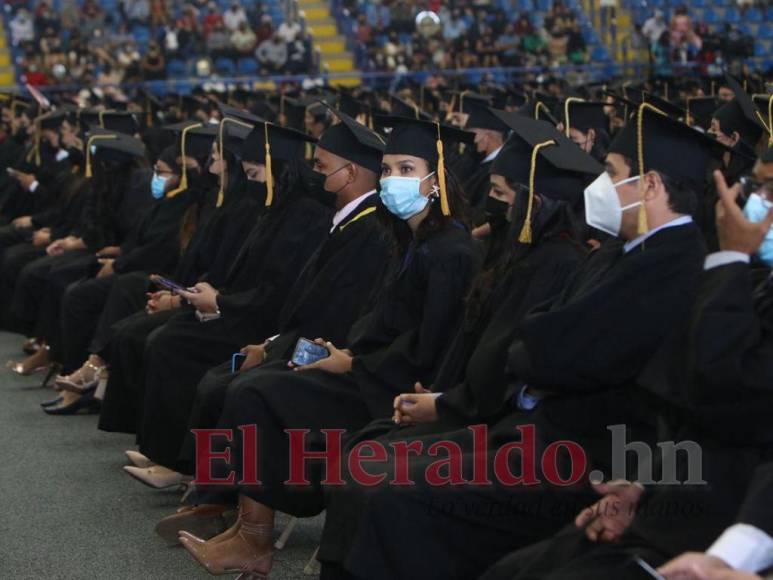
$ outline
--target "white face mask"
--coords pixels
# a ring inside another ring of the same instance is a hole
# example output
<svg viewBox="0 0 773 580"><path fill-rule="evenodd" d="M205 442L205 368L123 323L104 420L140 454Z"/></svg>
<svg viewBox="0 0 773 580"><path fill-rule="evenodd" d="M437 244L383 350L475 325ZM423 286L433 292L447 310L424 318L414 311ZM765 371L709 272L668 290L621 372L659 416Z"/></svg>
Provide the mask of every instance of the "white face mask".
<svg viewBox="0 0 773 580"><path fill-rule="evenodd" d="M622 207L616 191L616 187L638 180L641 176L635 176L613 183L608 173L602 172L584 191L586 223L590 226L616 237L619 236L622 220L622 213L627 210L642 205L641 200L626 206Z"/></svg>

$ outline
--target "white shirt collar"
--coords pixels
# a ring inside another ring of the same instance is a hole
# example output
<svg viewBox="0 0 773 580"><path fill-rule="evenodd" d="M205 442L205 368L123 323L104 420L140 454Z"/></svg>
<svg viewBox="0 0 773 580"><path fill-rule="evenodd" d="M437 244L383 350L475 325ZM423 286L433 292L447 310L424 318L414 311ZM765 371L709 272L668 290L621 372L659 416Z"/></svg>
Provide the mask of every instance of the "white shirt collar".
<svg viewBox="0 0 773 580"><path fill-rule="evenodd" d="M624 253L627 253L641 244L647 239L663 229L685 225L693 222L692 216L686 215L674 219L643 234L634 239L629 241L624 244Z"/></svg>
<svg viewBox="0 0 773 580"><path fill-rule="evenodd" d="M482 163L487 163L493 161L497 156L501 150L502 150L503 146L501 146L491 153L484 159Z"/></svg>
<svg viewBox="0 0 773 580"><path fill-rule="evenodd" d="M368 197L375 194L376 190L374 189L356 198L348 203L334 214L330 234L358 207L360 203Z"/></svg>

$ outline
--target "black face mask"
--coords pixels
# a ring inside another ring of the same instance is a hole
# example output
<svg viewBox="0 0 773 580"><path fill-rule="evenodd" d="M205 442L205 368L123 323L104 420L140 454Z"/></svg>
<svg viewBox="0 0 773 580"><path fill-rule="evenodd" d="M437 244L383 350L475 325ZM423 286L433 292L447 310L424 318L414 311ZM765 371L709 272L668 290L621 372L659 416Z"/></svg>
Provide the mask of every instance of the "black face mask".
<svg viewBox="0 0 773 580"><path fill-rule="evenodd" d="M495 198L491 196L488 196L485 203L485 213L489 224L494 227L503 225L507 220L507 215L510 205L506 202Z"/></svg>
<svg viewBox="0 0 773 580"><path fill-rule="evenodd" d="M247 194L256 198L264 205L267 195L267 186L266 182L263 182L251 180L247 180L246 186L246 190Z"/></svg>
<svg viewBox="0 0 773 580"><path fill-rule="evenodd" d="M337 200L337 193L327 191L324 187L327 177L325 174L315 171L306 165L302 163L300 172L302 181L306 190L311 196L319 201L324 206L334 208Z"/></svg>

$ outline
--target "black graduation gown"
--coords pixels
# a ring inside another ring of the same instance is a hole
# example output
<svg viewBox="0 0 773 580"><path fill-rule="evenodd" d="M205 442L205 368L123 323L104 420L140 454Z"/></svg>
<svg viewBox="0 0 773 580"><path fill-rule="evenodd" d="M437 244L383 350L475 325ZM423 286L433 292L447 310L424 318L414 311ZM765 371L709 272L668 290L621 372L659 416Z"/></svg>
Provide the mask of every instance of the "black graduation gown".
<svg viewBox="0 0 773 580"><path fill-rule="evenodd" d="M518 322L531 308L558 295L581 261L584 252L578 245L562 235L563 221L558 222L531 248L515 259L496 289L490 294L477 320L463 325L449 349L432 387L433 392L444 392L437 402L438 419L435 423L418 425L414 427L396 426L388 419L375 421L347 440L347 450L358 442L380 438L385 443L419 437L427 444L443 439L446 432L475 424L493 421L501 415L508 383L505 373L507 350L517 329ZM327 513L323 538L318 557L328 566L340 562L348 551L347 541L351 538L357 523L362 494L354 493L348 488L329 488L326 500Z"/></svg>
<svg viewBox="0 0 773 580"><path fill-rule="evenodd" d="M650 441L657 412L647 393L636 391L633 381L674 324L687 316L702 265L704 250L699 231L692 224L662 229L626 255L622 253L622 243L611 239L589 258L557 300L535 309L524 318L507 359L515 394L522 383L554 392L530 412L514 410L490 427L486 461L492 474L495 454L500 445L521 441L518 426L535 425L535 457L540 458L551 442L570 439L583 446L589 469L598 468L609 474L609 435L606 426L625 422L631 439ZM437 458L424 455L414 461L415 485L404 489L384 485L369 493L344 567L360 578L474 578L507 552L553 534L596 497L583 481L568 488L548 484L538 468L536 477L544 483L532 486L503 486L494 477L492 486L466 484L437 488L420 476ZM466 430L444 435L462 446L462 469L468 481L473 468L473 439ZM562 478L568 478L572 464L566 456L558 456L557 468ZM513 473L522 473L517 460Z"/></svg>
<svg viewBox="0 0 773 580"><path fill-rule="evenodd" d="M216 287L224 284L227 272L234 262L257 218L261 215L263 206L254 196L245 195L234 186L227 192L224 205L219 208L214 207L218 189L208 192L198 208L197 226L171 278L181 284L189 287L202 280L207 280ZM135 434L138 430L140 411L144 394L143 363L147 335L180 313L179 309L148 315L144 309L110 325L110 336L103 336L100 346L103 357L110 362L110 374L100 416L99 429ZM105 338L110 343L104 344Z"/></svg>
<svg viewBox="0 0 773 580"><path fill-rule="evenodd" d="M493 161L481 162L475 169L473 173L463 182L463 189L466 193L470 207L477 211L482 209L490 189L490 172Z"/></svg>
<svg viewBox="0 0 773 580"><path fill-rule="evenodd" d="M141 452L160 465L175 465L185 436L189 413L196 393L196 386L208 369L220 363L246 344L262 341L278 332L279 313L295 281L306 262L323 241L329 230L332 210L320 204L316 199L304 195L283 206L268 211L254 228L239 254L226 281L226 291L217 299L221 315L218 319L202 323L190 312L181 312L149 337L144 362L145 387L142 427L138 437Z"/></svg>
<svg viewBox="0 0 773 580"><path fill-rule="evenodd" d="M337 374L316 370L289 373L286 368L237 377L229 388L219 426L234 429L240 425L257 424L262 433L258 459L263 486L243 489L256 500L278 510L300 516L318 513L324 508L318 465L309 476L312 485L299 487L283 485L289 471L288 440L283 429L301 428L310 430L306 448L320 449L322 429L359 429L375 418L389 416L395 394L411 390L416 379L431 385L446 345L462 313L464 296L477 266L476 254L468 231L455 224L450 224L420 242L411 244L405 256L396 264L382 293L372 310L355 324L347 340L354 355L351 373ZM233 469L240 475L240 442L236 439L232 446ZM227 502L232 497L221 489L214 489L205 501Z"/></svg>
<svg viewBox="0 0 773 580"><path fill-rule="evenodd" d="M291 357L297 340L302 337L324 337L340 348L348 348L346 340L349 329L367 308L375 290L380 287L389 259L391 238L380 224L375 210L381 207L376 194L365 200L340 224L333 231L305 266L283 306L280 316L279 336L269 344L263 365L250 370L246 374L260 373L267 368L273 370L283 368ZM231 374L231 361L210 370L198 385L196 397L191 410L185 442L177 469L184 472L192 472L195 459L193 438L189 429L215 428L221 413L228 385L236 377Z"/></svg>

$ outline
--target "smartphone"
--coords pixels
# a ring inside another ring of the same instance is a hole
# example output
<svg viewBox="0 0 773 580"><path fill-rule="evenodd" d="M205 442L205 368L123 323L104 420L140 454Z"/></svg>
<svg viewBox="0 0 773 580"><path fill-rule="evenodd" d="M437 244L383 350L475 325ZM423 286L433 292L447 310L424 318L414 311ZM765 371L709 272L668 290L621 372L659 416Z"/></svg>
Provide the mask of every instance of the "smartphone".
<svg viewBox="0 0 773 580"><path fill-rule="evenodd" d="M231 374L236 374L241 368L247 356L245 353L238 352L232 355L231 370Z"/></svg>
<svg viewBox="0 0 773 580"><path fill-rule="evenodd" d="M633 564L638 570L642 579L643 580L646 578L648 579L665 580L665 578L654 568L642 559L640 557L634 556L633 560Z"/></svg>
<svg viewBox="0 0 773 580"><path fill-rule="evenodd" d="M303 366L308 365L330 356L330 353L326 347L317 344L310 340L301 337L297 342L291 360L292 363L297 366Z"/></svg>
<svg viewBox="0 0 773 580"><path fill-rule="evenodd" d="M157 285L171 291L178 291L176 290L188 291L188 289L180 285L173 281L163 277L159 276L152 276L151 279Z"/></svg>

